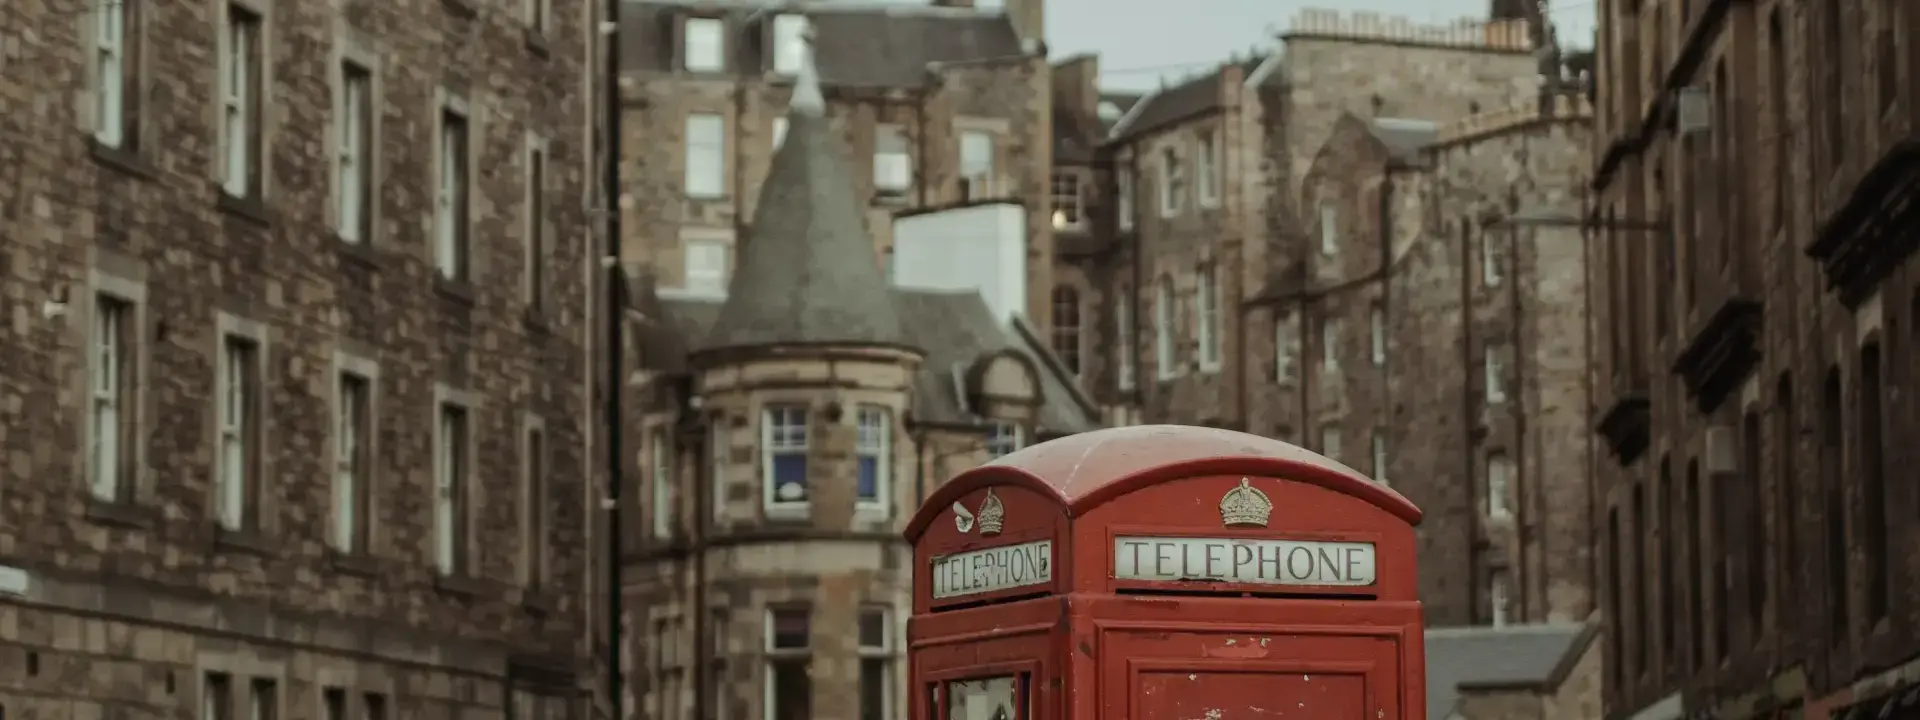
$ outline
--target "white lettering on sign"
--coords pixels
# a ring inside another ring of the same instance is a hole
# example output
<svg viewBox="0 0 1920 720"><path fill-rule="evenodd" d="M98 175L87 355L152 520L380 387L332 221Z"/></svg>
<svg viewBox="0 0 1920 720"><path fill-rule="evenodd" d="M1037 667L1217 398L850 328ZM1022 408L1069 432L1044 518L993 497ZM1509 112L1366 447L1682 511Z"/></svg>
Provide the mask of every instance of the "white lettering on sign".
<svg viewBox="0 0 1920 720"><path fill-rule="evenodd" d="M1193 580L1275 585L1372 586L1377 576L1375 549L1373 543L1213 538L1130 537L1115 537L1113 577L1125 580L1169 581Z"/></svg>
<svg viewBox="0 0 1920 720"><path fill-rule="evenodd" d="M1053 544L1051 540L1038 541L966 552L934 558L931 562L932 598L942 599L1049 583L1052 579Z"/></svg>

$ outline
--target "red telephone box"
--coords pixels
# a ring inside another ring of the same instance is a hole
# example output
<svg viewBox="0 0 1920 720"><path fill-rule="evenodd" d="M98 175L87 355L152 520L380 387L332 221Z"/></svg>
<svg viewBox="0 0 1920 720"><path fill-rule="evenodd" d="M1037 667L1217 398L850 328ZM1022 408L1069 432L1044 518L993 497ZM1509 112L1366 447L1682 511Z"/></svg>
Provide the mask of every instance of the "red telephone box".
<svg viewBox="0 0 1920 720"><path fill-rule="evenodd" d="M1414 527L1422 514L1402 496L1333 461L1283 442L1231 431L1179 426L1146 426L1095 431L1036 445L962 474L932 494L905 531L915 550L914 615L909 626L911 720L1426 720L1422 610L1417 598Z"/></svg>

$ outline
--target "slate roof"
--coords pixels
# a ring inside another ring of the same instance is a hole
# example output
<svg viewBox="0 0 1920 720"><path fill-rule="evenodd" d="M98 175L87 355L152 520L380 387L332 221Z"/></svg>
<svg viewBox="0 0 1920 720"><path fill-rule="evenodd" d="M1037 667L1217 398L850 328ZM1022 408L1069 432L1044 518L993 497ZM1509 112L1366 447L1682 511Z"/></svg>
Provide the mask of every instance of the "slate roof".
<svg viewBox="0 0 1920 720"><path fill-rule="evenodd" d="M804 6L817 35L818 66L821 82L830 87L917 88L926 84L928 64L978 61L1024 55L1022 44L1006 14L999 11L838 2L810 2ZM731 73L756 76L768 71L768 12L752 23L748 19L758 10L786 7L788 3L768 2L629 2L622 5L623 71L671 71L680 67L674 54L679 18L695 7L704 16L721 15L727 22L726 46Z"/></svg>
<svg viewBox="0 0 1920 720"><path fill-rule="evenodd" d="M830 125L812 71L802 68L788 115L789 129L762 185L750 230L742 241L728 295L703 344L704 349L782 344L906 345L906 336L863 220L865 205L857 196L846 158L850 153Z"/></svg>
<svg viewBox="0 0 1920 720"><path fill-rule="evenodd" d="M1587 629L1583 624L1541 624L1503 627L1469 627L1428 629L1425 634L1427 681L1427 717L1438 720L1450 716L1460 699L1462 685L1506 685L1537 684L1550 679Z"/></svg>
<svg viewBox="0 0 1920 720"><path fill-rule="evenodd" d="M915 421L963 425L983 422L966 407L965 370L980 357L1009 349L1033 360L1039 371L1043 401L1039 418L1040 432L1066 434L1100 427L1100 409L1078 389L1043 344L1016 329L998 322L978 292L889 288L890 297L909 333L907 343L923 349L926 357L913 383L911 408ZM699 299L672 299L659 302L663 313L661 325L683 338L704 338L722 311L719 301ZM688 350L700 349L695 342Z"/></svg>
<svg viewBox="0 0 1920 720"><path fill-rule="evenodd" d="M1110 130L1110 140L1116 140L1145 134L1205 113L1221 108L1223 69L1237 65L1242 70L1242 78L1250 77L1268 58L1272 57L1271 53L1256 53L1249 57L1221 64L1208 72L1141 97L1126 116Z"/></svg>

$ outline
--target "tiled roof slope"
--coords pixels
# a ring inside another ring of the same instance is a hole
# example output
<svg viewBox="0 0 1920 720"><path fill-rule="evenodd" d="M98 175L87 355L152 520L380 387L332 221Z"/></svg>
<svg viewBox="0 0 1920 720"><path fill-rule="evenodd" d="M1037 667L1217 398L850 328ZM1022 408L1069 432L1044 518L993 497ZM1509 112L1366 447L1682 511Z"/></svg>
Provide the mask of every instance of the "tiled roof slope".
<svg viewBox="0 0 1920 720"><path fill-rule="evenodd" d="M928 64L977 61L1023 55L1022 45L1006 14L982 10L823 2L804 5L816 32L818 72L822 83L831 87L916 88L926 84ZM757 11L787 7L781 2L703 2L699 3L631 2L622 5L623 71L669 71L678 67L674 54L677 19L695 6L705 16L719 15L728 21L727 50L730 70L740 75L759 76L768 66L766 51L766 13L756 22L748 22Z"/></svg>
<svg viewBox="0 0 1920 720"><path fill-rule="evenodd" d="M1251 77L1259 67L1271 57L1271 53L1256 53L1249 57L1222 64L1206 73L1148 94L1140 99L1124 118L1111 129L1111 139L1120 139L1145 134L1221 107L1223 69L1234 66L1240 67L1242 78Z"/></svg>
<svg viewBox="0 0 1920 720"><path fill-rule="evenodd" d="M1075 433L1100 427L1100 413L1046 357L1048 350L997 321L977 291L939 291L891 288L891 296L909 334L906 342L923 350L926 356L913 384L912 413L916 421L949 424L974 424L983 421L966 408L964 381L965 369L982 356L1004 350L1012 350L1032 359L1039 370L1043 401L1038 422L1042 433ZM663 301L664 324L682 337L703 338L720 312L720 303L710 300L676 299Z"/></svg>
<svg viewBox="0 0 1920 720"><path fill-rule="evenodd" d="M1547 681L1558 671L1564 659L1588 629L1583 624L1542 624L1499 627L1469 627L1428 629L1425 634L1427 682L1427 717L1436 720L1448 717L1460 699L1462 686L1535 684Z"/></svg>

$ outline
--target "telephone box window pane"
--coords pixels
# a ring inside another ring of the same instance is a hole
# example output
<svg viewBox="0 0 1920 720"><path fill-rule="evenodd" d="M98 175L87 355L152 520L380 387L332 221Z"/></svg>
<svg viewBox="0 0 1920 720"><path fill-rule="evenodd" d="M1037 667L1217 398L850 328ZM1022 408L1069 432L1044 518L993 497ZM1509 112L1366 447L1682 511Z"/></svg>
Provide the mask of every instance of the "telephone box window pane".
<svg viewBox="0 0 1920 720"><path fill-rule="evenodd" d="M1009 675L999 677L948 682L948 720L1021 720L1025 714L1018 711L1019 685L1018 676Z"/></svg>

